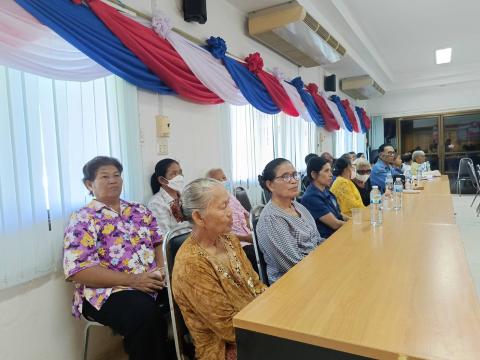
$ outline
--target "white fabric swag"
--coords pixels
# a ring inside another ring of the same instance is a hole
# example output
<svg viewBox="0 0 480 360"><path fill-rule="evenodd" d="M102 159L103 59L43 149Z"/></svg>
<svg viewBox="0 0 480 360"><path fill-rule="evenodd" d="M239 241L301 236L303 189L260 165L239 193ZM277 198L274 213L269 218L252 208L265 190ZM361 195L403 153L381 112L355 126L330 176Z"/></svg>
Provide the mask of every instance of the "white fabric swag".
<svg viewBox="0 0 480 360"><path fill-rule="evenodd" d="M0 0L0 64L5 66L48 78L59 80L82 81L89 81L107 76L111 73L74 47L50 29L42 24L12 0Z"/></svg>

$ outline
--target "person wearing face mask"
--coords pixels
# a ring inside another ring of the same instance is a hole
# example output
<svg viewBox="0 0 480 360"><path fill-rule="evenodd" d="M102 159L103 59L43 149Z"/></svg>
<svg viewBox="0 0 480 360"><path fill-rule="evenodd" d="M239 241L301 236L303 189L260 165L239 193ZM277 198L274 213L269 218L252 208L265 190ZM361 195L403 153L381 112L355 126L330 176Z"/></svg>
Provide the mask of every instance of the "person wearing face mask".
<svg viewBox="0 0 480 360"><path fill-rule="evenodd" d="M243 249L251 263L255 271L258 272L258 266L256 260L254 248L252 242L252 233L249 224L249 214L239 201L233 194L231 182L230 182L222 169L216 168L208 171L205 178L212 178L222 183L222 184L229 194L229 206L232 212L232 233L235 234L240 241Z"/></svg>
<svg viewBox="0 0 480 360"><path fill-rule="evenodd" d="M351 208L361 208L365 207L360 194L358 190L352 181L352 180L356 178L356 171L354 166L347 160L343 158L339 158L335 163L333 173L336 178L330 190L337 198L342 213L350 217L352 215Z"/></svg>
<svg viewBox="0 0 480 360"><path fill-rule="evenodd" d="M160 160L156 165L154 173L151 178L151 186L153 194L147 205L154 215L157 220L158 226L164 234L178 225L188 225L188 222L185 222L181 213L179 199L184 187L184 179L180 165L177 161L168 158ZM185 232L189 231L186 228Z"/></svg>
<svg viewBox="0 0 480 360"><path fill-rule="evenodd" d="M359 192L361 196L363 204L367 207L370 203L370 193L372 189L370 181L371 167L370 163L364 158L357 158L354 164L356 171L356 177L352 180Z"/></svg>
<svg viewBox="0 0 480 360"><path fill-rule="evenodd" d="M330 164L323 158L317 157L309 161L307 168L307 175L310 179L310 184L305 192L301 202L309 211L315 220L319 233L323 238L327 238L343 225L348 218L342 214L336 198L334 194L330 192L328 188L333 178Z"/></svg>

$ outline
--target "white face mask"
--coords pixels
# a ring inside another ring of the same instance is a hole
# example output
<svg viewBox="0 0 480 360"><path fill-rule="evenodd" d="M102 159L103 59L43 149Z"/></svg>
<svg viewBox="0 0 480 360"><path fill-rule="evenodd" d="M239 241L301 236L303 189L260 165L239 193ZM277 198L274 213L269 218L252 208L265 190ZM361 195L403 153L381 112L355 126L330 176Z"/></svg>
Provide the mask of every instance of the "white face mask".
<svg viewBox="0 0 480 360"><path fill-rule="evenodd" d="M357 174L356 173L356 169L354 168L353 167L351 171L351 175L350 177L352 180L355 179Z"/></svg>
<svg viewBox="0 0 480 360"><path fill-rule="evenodd" d="M182 192L185 186L185 183L183 175L178 175L176 176L170 180L168 180L168 182L167 186L173 190L174 190L180 193Z"/></svg>
<svg viewBox="0 0 480 360"><path fill-rule="evenodd" d="M222 182L222 183L224 187L227 191L227 192L232 193L232 185L230 181L226 180Z"/></svg>
<svg viewBox="0 0 480 360"><path fill-rule="evenodd" d="M363 175L357 174L356 175L356 179L364 183L369 179L370 175L368 174Z"/></svg>

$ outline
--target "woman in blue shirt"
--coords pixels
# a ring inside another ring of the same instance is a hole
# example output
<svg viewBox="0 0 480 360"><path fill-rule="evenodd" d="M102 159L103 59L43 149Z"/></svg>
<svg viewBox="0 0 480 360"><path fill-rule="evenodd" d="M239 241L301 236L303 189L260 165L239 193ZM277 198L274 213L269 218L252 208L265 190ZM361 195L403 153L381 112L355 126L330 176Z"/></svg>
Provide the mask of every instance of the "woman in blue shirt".
<svg viewBox="0 0 480 360"><path fill-rule="evenodd" d="M342 214L334 194L332 194L328 188L331 184L333 178L330 164L321 157L317 157L310 160L307 167L307 175L311 181L302 198L302 203L309 211L315 220L320 235L324 238L328 237L344 224L349 218Z"/></svg>

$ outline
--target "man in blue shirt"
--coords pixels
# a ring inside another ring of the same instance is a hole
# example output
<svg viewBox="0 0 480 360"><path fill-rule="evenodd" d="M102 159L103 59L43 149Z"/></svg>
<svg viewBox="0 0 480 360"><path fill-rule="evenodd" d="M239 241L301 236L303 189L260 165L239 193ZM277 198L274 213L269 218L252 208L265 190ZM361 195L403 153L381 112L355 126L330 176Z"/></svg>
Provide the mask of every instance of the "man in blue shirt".
<svg viewBox="0 0 480 360"><path fill-rule="evenodd" d="M378 160L372 168L370 180L372 186L377 185L382 192L386 191L385 190L385 181L388 173L393 175L391 163L392 165L395 155L395 150L392 145L388 144L382 144L378 150Z"/></svg>

